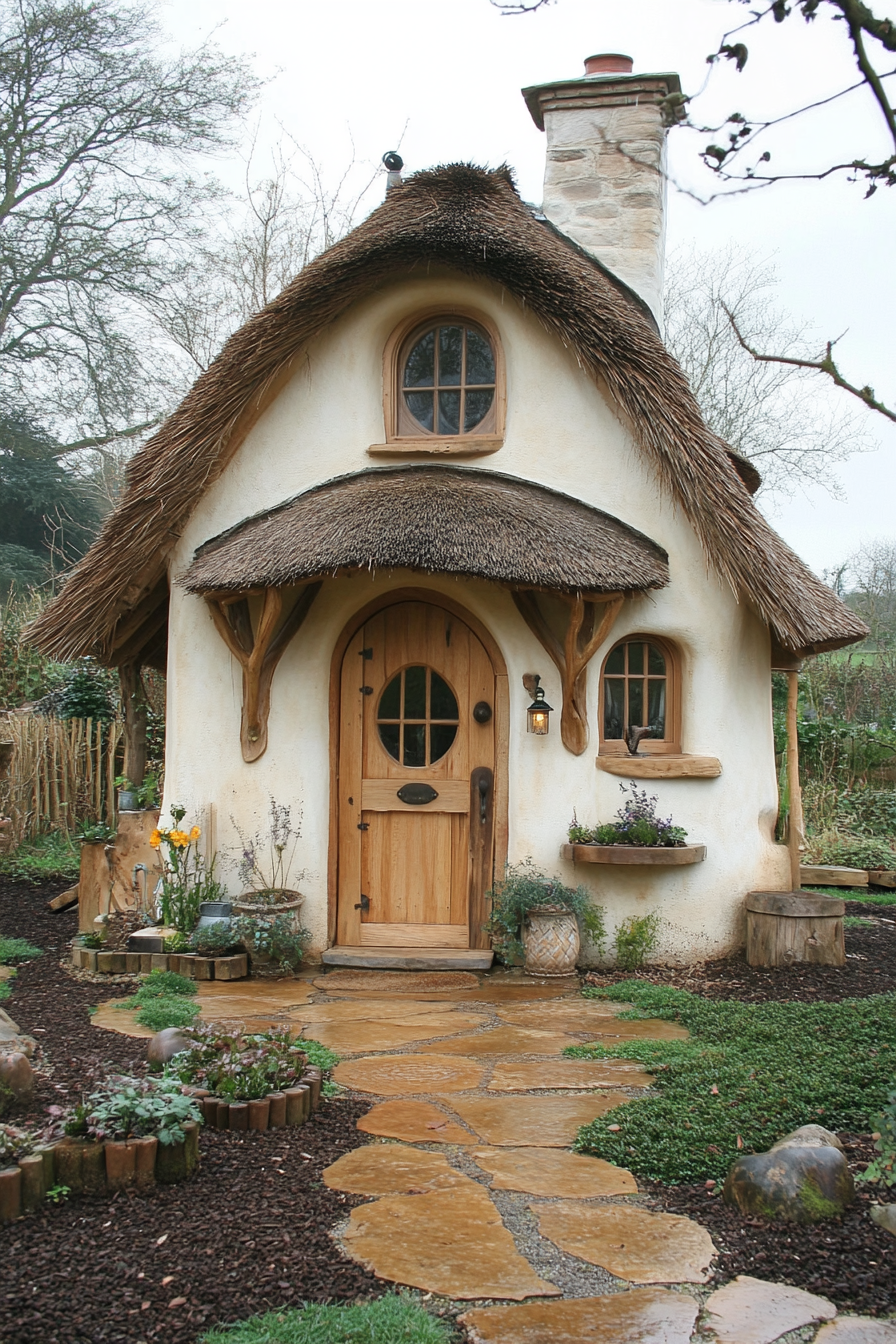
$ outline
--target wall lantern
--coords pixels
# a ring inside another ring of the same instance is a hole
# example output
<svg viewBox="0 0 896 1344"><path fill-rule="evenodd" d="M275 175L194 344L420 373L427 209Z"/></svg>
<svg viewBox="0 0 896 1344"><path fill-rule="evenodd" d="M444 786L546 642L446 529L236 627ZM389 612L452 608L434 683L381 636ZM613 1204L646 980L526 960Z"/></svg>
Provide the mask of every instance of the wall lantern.
<svg viewBox="0 0 896 1344"><path fill-rule="evenodd" d="M549 731L549 716L553 709L545 700L545 694L540 685L540 676L533 676L534 685L533 700L527 710L527 732L539 735L547 735Z"/></svg>

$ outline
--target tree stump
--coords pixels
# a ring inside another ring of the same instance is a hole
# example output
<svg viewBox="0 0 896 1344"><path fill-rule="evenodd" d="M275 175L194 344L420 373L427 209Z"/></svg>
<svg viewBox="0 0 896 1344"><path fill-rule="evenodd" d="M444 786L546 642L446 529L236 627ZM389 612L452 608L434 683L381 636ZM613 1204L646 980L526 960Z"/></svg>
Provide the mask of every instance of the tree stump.
<svg viewBox="0 0 896 1344"><path fill-rule="evenodd" d="M815 893L793 892L752 892L746 896L747 928L747 960L749 965L760 967L784 967L799 963L839 966L845 965L845 950L843 924L845 901Z"/></svg>

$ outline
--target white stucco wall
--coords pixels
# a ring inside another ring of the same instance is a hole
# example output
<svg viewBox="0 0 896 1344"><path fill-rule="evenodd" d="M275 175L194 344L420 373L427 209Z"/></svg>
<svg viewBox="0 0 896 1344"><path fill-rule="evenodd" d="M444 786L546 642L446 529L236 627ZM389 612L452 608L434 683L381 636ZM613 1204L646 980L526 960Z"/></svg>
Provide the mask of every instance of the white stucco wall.
<svg viewBox="0 0 896 1344"><path fill-rule="evenodd" d="M229 467L199 503L173 555L169 657L166 804L177 799L194 812L213 804L221 873L235 894L240 883L225 861L236 842L231 816L250 832L263 826L270 796L303 812L303 837L296 862L304 869L305 917L318 951L326 945L329 794L328 702L331 655L338 636L352 615L378 594L410 584L448 593L487 625L507 661L511 695L509 859L530 856L546 870L587 885L607 911L610 930L626 915L660 911L663 955L685 961L730 949L742 939L742 897L747 890L786 886L787 854L772 842L777 803L773 758L767 630L708 573L699 545L686 521L659 493L630 436L568 351L506 293L478 282L443 275L399 280L352 309L309 348L295 377L246 438ZM561 746L558 712L547 739L526 734L523 672L540 672L549 702L561 706L559 675L503 589L488 583L403 572L328 580L274 675L267 753L249 766L239 753L241 670L218 636L203 600L186 594L176 581L201 543L247 517L335 476L389 463L366 453L369 444L383 442L382 350L393 329L414 311L443 303L466 304L490 316L501 334L507 365L507 432L503 449L465 465L514 474L578 496L648 534L670 553L671 584L660 593L626 603L604 649L590 663L588 701L591 742L583 757L574 757ZM682 748L720 758L724 773L716 780L664 780L639 784L659 796L659 808L709 848L705 863L672 870L563 864L558 855L574 807L582 823L610 819L622 801L618 779L597 770L599 672L607 648L628 632L654 632L676 641L682 653Z"/></svg>

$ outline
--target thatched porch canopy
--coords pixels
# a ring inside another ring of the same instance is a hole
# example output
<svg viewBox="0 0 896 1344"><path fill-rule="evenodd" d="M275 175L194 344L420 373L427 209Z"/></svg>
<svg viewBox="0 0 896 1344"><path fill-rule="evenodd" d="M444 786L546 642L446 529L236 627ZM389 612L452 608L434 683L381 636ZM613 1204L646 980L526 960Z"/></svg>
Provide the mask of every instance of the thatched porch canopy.
<svg viewBox="0 0 896 1344"><path fill-rule="evenodd" d="M439 465L365 471L326 482L276 508L249 519L202 546L181 581L192 593L225 593L290 585L351 570L383 571L402 569L480 578L518 587L588 594L643 591L664 586L669 577L666 553L651 540L614 518L575 499L528 481L488 471L449 468Z"/></svg>
<svg viewBox="0 0 896 1344"><path fill-rule="evenodd" d="M793 553L767 524L749 496L757 477L708 430L682 371L664 345L646 306L608 270L524 204L506 167L492 172L464 164L417 173L389 192L384 203L350 234L311 263L274 301L235 334L158 433L140 450L129 467L126 492L92 548L33 627L32 639L59 659L90 653L113 665L147 635L163 607L153 596L165 587L170 554L204 491L221 475L256 420L299 368L303 350L342 313L381 286L435 263L500 286L568 347L627 425L658 489L694 527L711 570L766 622L782 648L798 655L847 644L866 636L866 627ZM582 471L588 471L588 444L582 443Z"/></svg>

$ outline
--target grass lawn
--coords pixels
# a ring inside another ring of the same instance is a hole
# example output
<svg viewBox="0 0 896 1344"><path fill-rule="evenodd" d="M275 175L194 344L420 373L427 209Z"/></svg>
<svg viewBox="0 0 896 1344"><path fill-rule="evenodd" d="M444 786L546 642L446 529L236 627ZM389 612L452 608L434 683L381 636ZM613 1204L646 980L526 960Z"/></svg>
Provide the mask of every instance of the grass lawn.
<svg viewBox="0 0 896 1344"><path fill-rule="evenodd" d="M437 1319L404 1295L388 1294L370 1303L347 1305L308 1305L302 1309L268 1313L220 1330L215 1330L204 1335L199 1344L447 1344L455 1336L450 1323Z"/></svg>
<svg viewBox="0 0 896 1344"><path fill-rule="evenodd" d="M80 847L63 832L55 831L23 844L7 855L0 857L0 875L16 881L27 881L37 884L58 878L77 881L80 868Z"/></svg>
<svg viewBox="0 0 896 1344"><path fill-rule="evenodd" d="M579 1131L576 1146L645 1177L673 1185L723 1177L739 1152L762 1152L788 1131L807 1123L819 1123L835 1131L871 1132L896 1081L896 994L828 1003L709 1001L683 991L627 980L603 990L585 990L586 996L633 1002L635 1009L624 1016L649 1016L680 1021L691 1033L690 1041L628 1041L615 1048L599 1044L568 1047L564 1054L588 1058L622 1057L640 1061L654 1074L658 1097L635 1100L604 1115Z"/></svg>
<svg viewBox="0 0 896 1344"><path fill-rule="evenodd" d="M891 906L896 905L896 890L882 889L875 889L872 893L868 888L817 887L809 889L802 889L812 894L820 894L846 900L881 906Z"/></svg>

